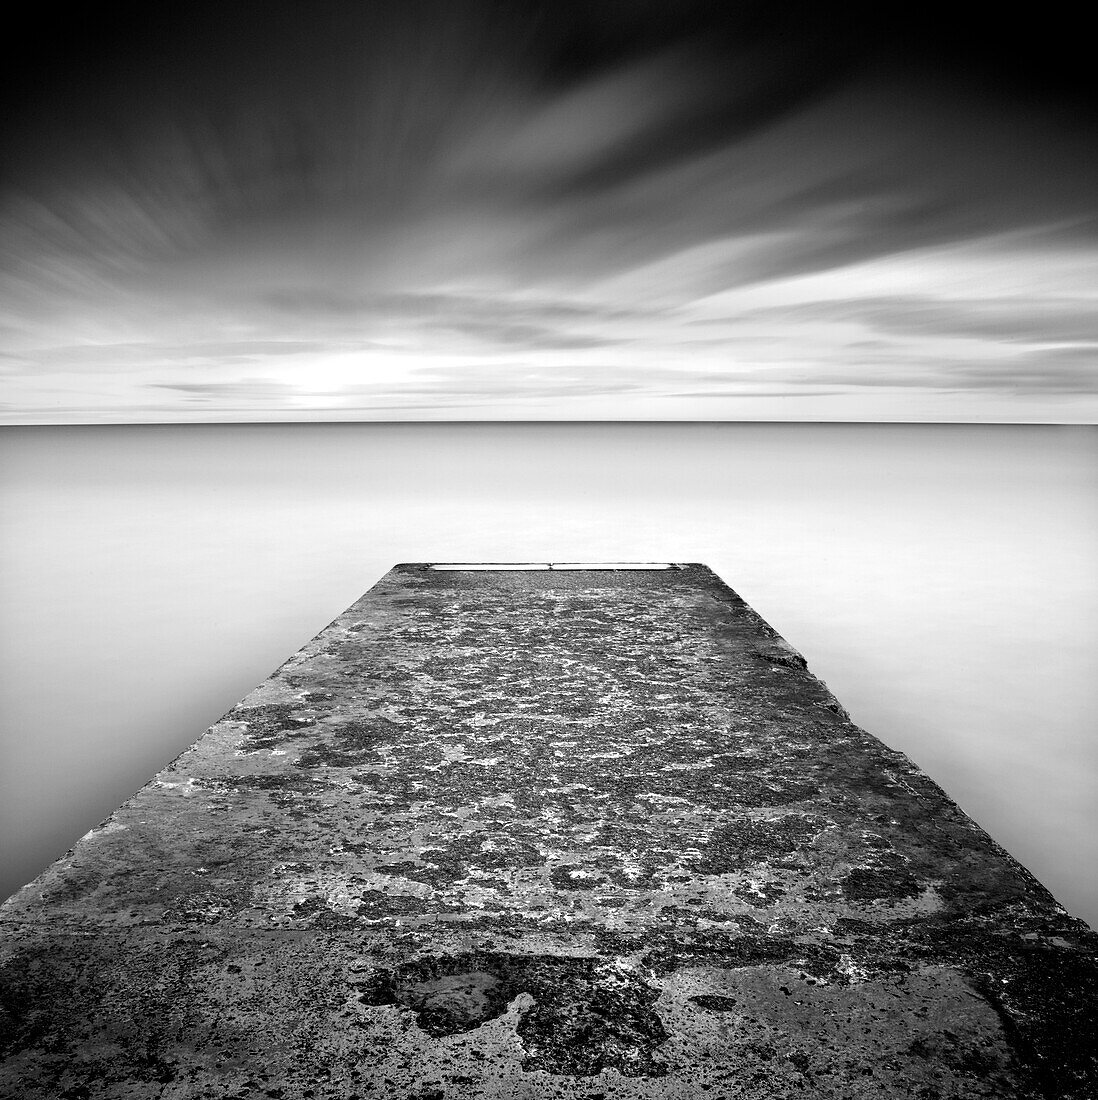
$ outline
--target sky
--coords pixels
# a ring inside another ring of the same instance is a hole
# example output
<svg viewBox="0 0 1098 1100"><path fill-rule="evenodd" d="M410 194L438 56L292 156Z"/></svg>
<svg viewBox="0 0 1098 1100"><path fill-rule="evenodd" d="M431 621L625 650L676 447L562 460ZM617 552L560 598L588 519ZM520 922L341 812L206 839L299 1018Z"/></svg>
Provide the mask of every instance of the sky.
<svg viewBox="0 0 1098 1100"><path fill-rule="evenodd" d="M622 0L534 3L244 2L89 6L64 21L43 8L5 73L0 190L0 424L344 420L680 420L1094 422L1098 417L1098 165L1091 61L1082 17L1052 3L1021 16L971 4L890 6Z"/></svg>

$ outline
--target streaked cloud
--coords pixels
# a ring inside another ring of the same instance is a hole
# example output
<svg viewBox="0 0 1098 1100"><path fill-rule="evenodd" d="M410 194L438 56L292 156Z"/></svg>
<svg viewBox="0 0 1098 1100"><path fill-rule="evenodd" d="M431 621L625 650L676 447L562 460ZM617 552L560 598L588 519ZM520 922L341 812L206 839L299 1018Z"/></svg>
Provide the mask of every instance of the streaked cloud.
<svg viewBox="0 0 1098 1100"><path fill-rule="evenodd" d="M855 322L874 332L905 335L955 336L1004 343L1038 344L1075 343L1098 343L1098 316L1093 298L1063 299L1049 298L1036 302L1031 298L1014 297L954 299L925 296L896 295L891 297L852 299L843 302L819 301L757 309L749 315L756 320L774 323ZM733 323L741 318L725 318L725 323Z"/></svg>
<svg viewBox="0 0 1098 1100"><path fill-rule="evenodd" d="M175 344L140 342L117 344L81 344L46 347L13 358L42 367L57 365L83 369L90 366L107 372L146 368L158 364L193 363L213 366L265 360L269 358L332 351L332 341L270 340L244 340L237 341L179 343Z"/></svg>
<svg viewBox="0 0 1098 1100"><path fill-rule="evenodd" d="M136 52L127 70L104 70L90 45L69 46L84 81L82 95L28 82L30 107L11 124L13 156L0 193L0 354L14 420L141 418L150 408L187 419L243 410L278 420L332 408L368 419L406 410L442 418L491 401L500 416L533 407L560 417L658 415L755 416L763 394L797 397L789 416L846 420L890 416L923 418L1092 419L1098 409L1092 350L1098 340L1098 170L1076 84L1045 82L1031 94L987 48L979 65L952 63L933 73L903 37L845 38L822 13L776 11L756 19L701 0L679 6L551 5L505 12L480 4L316 6L308 21L278 5L256 24L240 9L203 12L173 36L153 34L154 21L111 31ZM996 72L1000 96L979 82Z"/></svg>

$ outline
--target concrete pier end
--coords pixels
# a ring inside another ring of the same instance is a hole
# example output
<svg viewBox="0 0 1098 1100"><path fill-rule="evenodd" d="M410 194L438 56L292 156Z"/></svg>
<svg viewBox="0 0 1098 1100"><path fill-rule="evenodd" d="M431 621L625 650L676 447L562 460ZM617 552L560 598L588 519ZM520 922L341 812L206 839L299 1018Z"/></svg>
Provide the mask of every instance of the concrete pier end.
<svg viewBox="0 0 1098 1100"><path fill-rule="evenodd" d="M688 563L400 564L53 866L0 908L0 1098L15 1100L305 1100L461 1100L465 1097L707 1100L1027 1098L1093 1100L1098 1096L1098 940L906 758L856 726L802 657L705 566Z"/></svg>

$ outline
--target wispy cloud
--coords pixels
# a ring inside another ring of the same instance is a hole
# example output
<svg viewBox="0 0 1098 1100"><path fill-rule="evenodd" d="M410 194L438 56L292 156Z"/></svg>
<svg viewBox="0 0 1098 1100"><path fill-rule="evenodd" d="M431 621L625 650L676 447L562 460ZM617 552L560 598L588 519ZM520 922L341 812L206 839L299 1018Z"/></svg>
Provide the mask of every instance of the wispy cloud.
<svg viewBox="0 0 1098 1100"><path fill-rule="evenodd" d="M627 19L615 4L538 5L530 12L479 4L316 6L306 21L289 8L254 24L234 5L163 34L150 22L108 30L144 50L111 76L79 41L67 47L84 83L79 97L51 80L26 81L28 112L11 121L11 161L0 191L0 347L13 404L31 416L62 408L140 417L151 392L176 400L183 419L245 406L271 417L326 405L359 412L539 403L565 418L620 407L620 415L659 415L660 399L735 416L734 400L766 394L798 396L799 415L846 419L877 415L864 396L889 391L923 417L978 416L949 395L985 395L995 416L1065 417L1064 395L1092 395L1098 275L1098 173L1072 82L1030 97L992 49L929 73L916 37L850 37L824 9L758 11L702 2L638 7ZM984 95L978 80L995 70L1002 96Z"/></svg>
<svg viewBox="0 0 1098 1100"><path fill-rule="evenodd" d="M523 346L532 350L600 347L622 342L618 338L591 330L610 322L635 320L641 315L637 310L575 302L465 294L423 293L368 293L355 295L307 288L283 289L262 295L261 305L273 307L285 323L298 324L308 321L326 323L330 331L346 333L366 329L379 332L391 331L394 322L399 322L399 334L426 336L433 332L463 336L482 348Z"/></svg>
<svg viewBox="0 0 1098 1100"><path fill-rule="evenodd" d="M237 407L241 405L280 406L295 394L295 387L288 384L261 379L246 378L233 382L194 383L152 383L149 388L167 390L181 395L185 401L197 404L213 404Z"/></svg>
<svg viewBox="0 0 1098 1100"><path fill-rule="evenodd" d="M272 357L293 356L332 351L333 343L329 340L242 340L229 341L178 343L136 342L118 344L92 343L43 347L12 358L42 367L59 366L71 369L107 371L146 370L159 364L188 364L218 366L264 361Z"/></svg>
<svg viewBox="0 0 1098 1100"><path fill-rule="evenodd" d="M875 333L906 336L959 337L1008 344L1098 343L1098 312L1094 298L1046 298L1036 301L1031 297L946 299L898 294L890 297L854 298L844 301L813 301L758 309L723 320L725 324L754 320L767 323L796 324L807 322L854 322Z"/></svg>
<svg viewBox="0 0 1098 1100"><path fill-rule="evenodd" d="M430 292L351 293L313 287L286 287L262 294L260 301L287 315L301 317L328 316L361 319L398 317L414 319L429 319L471 317L480 321L490 318L513 321L546 323L563 322L568 323L639 318L647 313L635 308L574 300L537 298L528 296L510 297Z"/></svg>

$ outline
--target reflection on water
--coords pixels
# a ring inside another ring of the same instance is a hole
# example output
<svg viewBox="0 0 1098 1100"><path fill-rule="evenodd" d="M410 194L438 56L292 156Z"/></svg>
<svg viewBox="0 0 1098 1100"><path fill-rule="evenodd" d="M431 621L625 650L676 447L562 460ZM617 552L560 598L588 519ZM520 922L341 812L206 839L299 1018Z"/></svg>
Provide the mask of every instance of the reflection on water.
<svg viewBox="0 0 1098 1100"><path fill-rule="evenodd" d="M1076 914L1098 924L1098 883L1080 869L1098 865L1098 756L1092 732L1098 645L1098 432L1094 428L651 424L334 425L5 429L0 436L0 632L2 895L37 874L398 561L702 561L713 567L803 653L861 725L913 758Z"/></svg>

